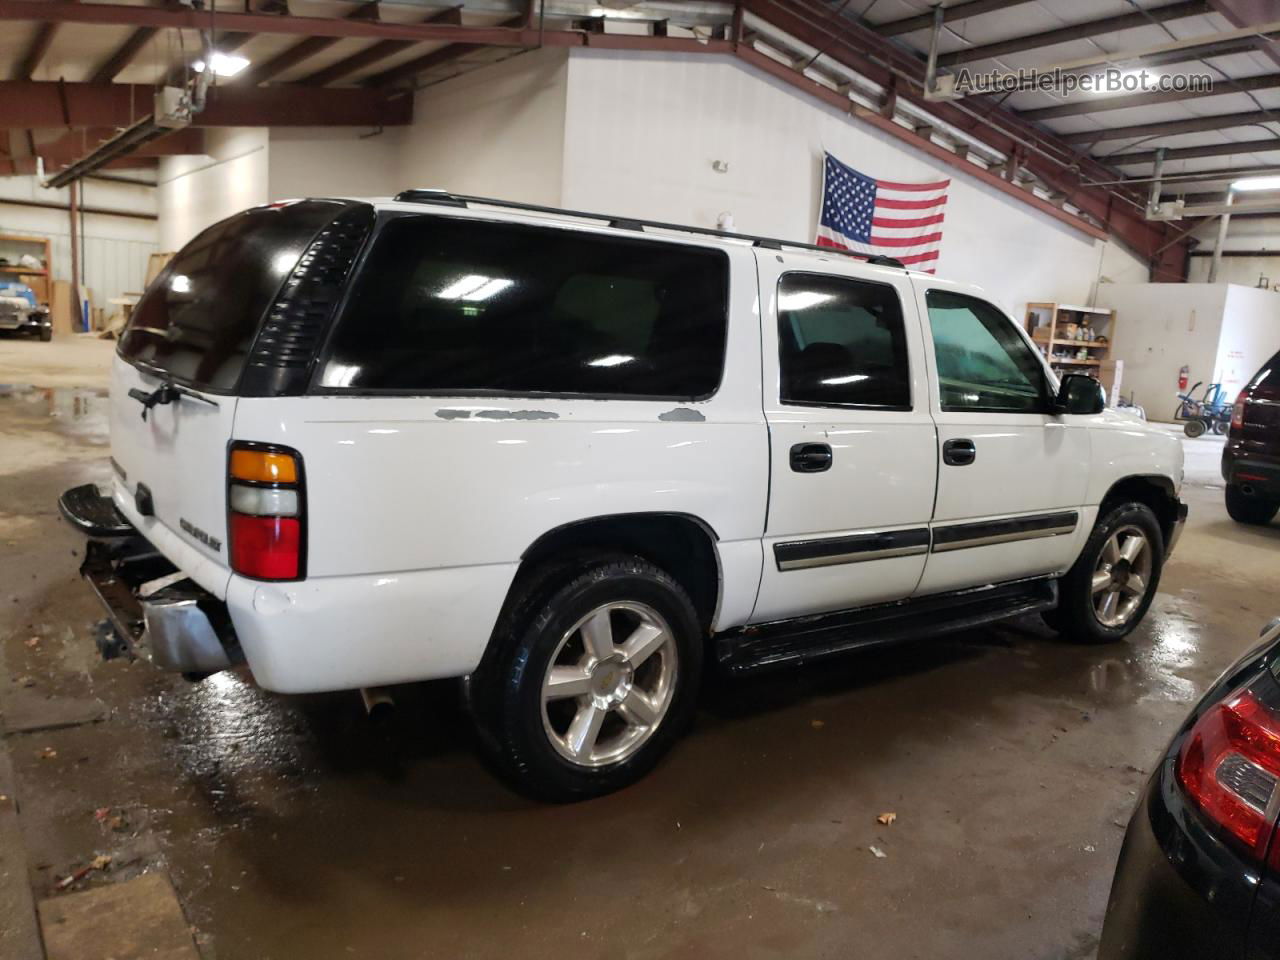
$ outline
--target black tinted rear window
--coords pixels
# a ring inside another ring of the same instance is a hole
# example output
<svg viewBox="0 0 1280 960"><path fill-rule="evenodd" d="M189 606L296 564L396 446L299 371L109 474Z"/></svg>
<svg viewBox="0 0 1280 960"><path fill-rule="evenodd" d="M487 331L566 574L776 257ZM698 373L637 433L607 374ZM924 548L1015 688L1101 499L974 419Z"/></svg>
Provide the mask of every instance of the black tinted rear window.
<svg viewBox="0 0 1280 960"><path fill-rule="evenodd" d="M255 208L212 225L185 246L154 281L136 307L121 338L119 350L126 359L158 368L181 382L220 391L234 390L264 315L285 280L317 232L345 208L337 201L306 201Z"/></svg>
<svg viewBox="0 0 1280 960"><path fill-rule="evenodd" d="M1274 399L1280 396L1280 352L1277 352L1254 376L1245 387L1255 399Z"/></svg>
<svg viewBox="0 0 1280 960"><path fill-rule="evenodd" d="M324 387L438 393L530 393L692 398L712 394L721 380L727 322L728 262L720 251L630 238L510 224L408 215L388 222L377 238L336 329L320 382Z"/></svg>

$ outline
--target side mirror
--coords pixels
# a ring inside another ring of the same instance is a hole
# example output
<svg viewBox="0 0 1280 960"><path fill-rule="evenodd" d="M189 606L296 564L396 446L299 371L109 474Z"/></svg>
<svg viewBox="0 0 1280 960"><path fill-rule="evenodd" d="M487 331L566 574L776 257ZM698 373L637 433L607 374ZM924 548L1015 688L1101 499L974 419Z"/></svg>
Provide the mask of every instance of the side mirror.
<svg viewBox="0 0 1280 960"><path fill-rule="evenodd" d="M1090 376L1082 374L1065 374L1062 379L1055 403L1055 412L1062 414L1089 415L1100 413L1105 409L1106 403L1105 391L1100 382Z"/></svg>

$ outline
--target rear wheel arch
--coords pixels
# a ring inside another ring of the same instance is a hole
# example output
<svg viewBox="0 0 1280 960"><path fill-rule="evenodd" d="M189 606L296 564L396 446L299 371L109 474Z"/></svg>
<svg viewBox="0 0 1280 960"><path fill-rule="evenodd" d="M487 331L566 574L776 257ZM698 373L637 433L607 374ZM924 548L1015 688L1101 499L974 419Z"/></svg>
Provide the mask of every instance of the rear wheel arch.
<svg viewBox="0 0 1280 960"><path fill-rule="evenodd" d="M722 572L717 548L718 538L713 528L699 517L682 513L643 512L599 516L571 522L549 530L538 537L522 554L519 568L509 591L504 610L519 599L549 568L562 568L567 573L577 569L586 559L611 554L627 554L641 557L666 571L688 592L703 628L709 632L719 603Z"/></svg>

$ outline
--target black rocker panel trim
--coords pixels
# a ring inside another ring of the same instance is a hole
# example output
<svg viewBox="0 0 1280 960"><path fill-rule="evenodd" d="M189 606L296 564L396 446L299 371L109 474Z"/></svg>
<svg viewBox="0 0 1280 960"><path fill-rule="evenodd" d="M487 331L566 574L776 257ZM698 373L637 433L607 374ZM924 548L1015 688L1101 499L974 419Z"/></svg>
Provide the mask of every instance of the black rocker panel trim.
<svg viewBox="0 0 1280 960"><path fill-rule="evenodd" d="M926 527L902 530L860 534L840 537L778 543L773 548L778 569L784 571L913 555L927 553L931 535Z"/></svg>
<svg viewBox="0 0 1280 960"><path fill-rule="evenodd" d="M933 552L942 552L999 543L1069 534L1075 530L1079 516L1077 511L1064 511L1055 513L935 527L933 533Z"/></svg>

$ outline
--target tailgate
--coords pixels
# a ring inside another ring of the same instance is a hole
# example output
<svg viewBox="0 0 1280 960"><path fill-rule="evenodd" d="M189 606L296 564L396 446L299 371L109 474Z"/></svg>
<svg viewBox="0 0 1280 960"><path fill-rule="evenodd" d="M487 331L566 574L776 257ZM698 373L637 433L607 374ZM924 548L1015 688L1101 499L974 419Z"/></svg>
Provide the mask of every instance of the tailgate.
<svg viewBox="0 0 1280 960"><path fill-rule="evenodd" d="M348 201L306 200L258 206L208 227L183 247L149 286L122 333L111 381L111 442L116 474L113 498L130 522L181 570L220 599L230 579L227 508L227 460L238 396L273 396L283 392L301 393L330 312L373 221L373 207Z"/></svg>
<svg viewBox="0 0 1280 960"><path fill-rule="evenodd" d="M193 389L169 403L152 406L143 420L143 404L129 395L131 389L152 393L163 383L159 377L143 371L116 356L113 361L110 411L111 448L115 471L115 498L119 507L142 534L203 587L221 598L230 575L226 544L226 496L227 446L232 434L236 397L200 393Z"/></svg>

